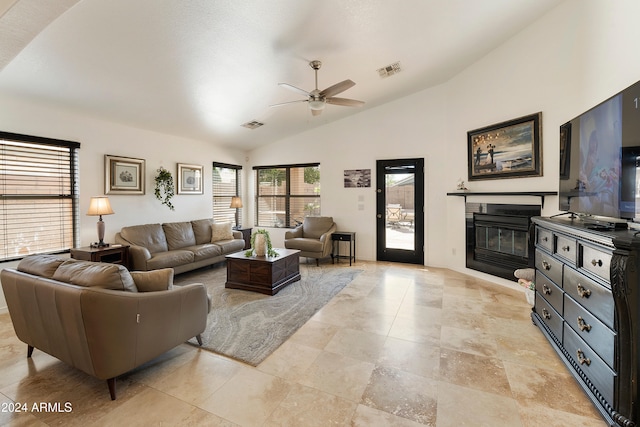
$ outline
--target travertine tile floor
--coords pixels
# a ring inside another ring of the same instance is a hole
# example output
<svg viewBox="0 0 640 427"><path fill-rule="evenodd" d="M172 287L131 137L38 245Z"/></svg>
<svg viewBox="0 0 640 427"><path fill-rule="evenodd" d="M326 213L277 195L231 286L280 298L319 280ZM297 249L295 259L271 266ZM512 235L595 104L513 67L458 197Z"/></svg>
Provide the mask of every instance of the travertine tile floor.
<svg viewBox="0 0 640 427"><path fill-rule="evenodd" d="M407 265L359 261L354 267L365 270L360 275L271 356L255 368L184 343L158 359L118 380L118 399L111 402L105 382L94 379L37 350L31 359L26 359L26 345L16 339L8 314L0 314L0 410L0 425L67 426L199 425L214 426L492 426L604 426L602 419L531 320L523 293L448 270ZM26 413L7 412L13 402L28 404ZM39 412L33 410L33 403L61 404ZM342 264L334 268L350 268Z"/></svg>

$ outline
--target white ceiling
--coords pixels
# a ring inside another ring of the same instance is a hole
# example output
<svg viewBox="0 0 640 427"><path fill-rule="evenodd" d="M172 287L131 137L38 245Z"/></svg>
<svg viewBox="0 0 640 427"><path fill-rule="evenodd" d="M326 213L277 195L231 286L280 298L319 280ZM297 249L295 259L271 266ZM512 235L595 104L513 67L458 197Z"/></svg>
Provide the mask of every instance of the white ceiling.
<svg viewBox="0 0 640 427"><path fill-rule="evenodd" d="M55 0L0 0L0 92L34 99L130 125L248 150L313 128L445 82L559 4L563 0L241 0ZM276 84L282 81L309 91L314 88L314 73L307 63L316 59L323 61L317 82L320 90L348 78L357 85L336 96L366 101L363 108L328 105L320 116L312 116L305 102L270 109L269 105L304 98ZM399 61L403 71L385 79L378 76L377 69ZM255 119L266 124L253 131L240 125Z"/></svg>

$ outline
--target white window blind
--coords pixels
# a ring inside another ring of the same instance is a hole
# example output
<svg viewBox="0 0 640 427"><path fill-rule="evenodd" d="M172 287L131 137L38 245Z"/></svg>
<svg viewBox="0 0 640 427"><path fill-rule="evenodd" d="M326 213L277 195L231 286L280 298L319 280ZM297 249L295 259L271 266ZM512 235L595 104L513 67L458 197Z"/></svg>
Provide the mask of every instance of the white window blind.
<svg viewBox="0 0 640 427"><path fill-rule="evenodd" d="M78 229L78 193L77 188L78 166L77 152L81 144L74 142L0 132L0 261L19 259L29 254L42 253L58 253L67 251L77 243Z"/></svg>
<svg viewBox="0 0 640 427"><path fill-rule="evenodd" d="M213 214L214 222L230 222L235 226L240 226L242 222L242 208L230 208L231 199L234 195L242 198L241 189L241 166L213 162L212 185L213 207Z"/></svg>

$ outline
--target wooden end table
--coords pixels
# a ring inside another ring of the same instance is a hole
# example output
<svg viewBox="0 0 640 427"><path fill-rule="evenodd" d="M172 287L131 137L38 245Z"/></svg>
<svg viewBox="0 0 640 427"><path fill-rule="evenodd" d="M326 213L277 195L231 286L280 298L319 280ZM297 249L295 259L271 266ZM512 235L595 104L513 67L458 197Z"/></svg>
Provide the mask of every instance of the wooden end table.
<svg viewBox="0 0 640 427"><path fill-rule="evenodd" d="M231 254L226 256L227 264L227 280L225 284L226 288L247 290L270 295L274 295L283 288L292 283L300 280L299 265L299 250L277 248L273 249L279 253L277 257L256 256L246 257L244 251Z"/></svg>
<svg viewBox="0 0 640 427"><path fill-rule="evenodd" d="M71 258L81 260L110 263L123 265L125 268L129 269L129 262L128 257L129 249L129 245L112 244L114 245L102 247L91 247L71 248L70 250Z"/></svg>

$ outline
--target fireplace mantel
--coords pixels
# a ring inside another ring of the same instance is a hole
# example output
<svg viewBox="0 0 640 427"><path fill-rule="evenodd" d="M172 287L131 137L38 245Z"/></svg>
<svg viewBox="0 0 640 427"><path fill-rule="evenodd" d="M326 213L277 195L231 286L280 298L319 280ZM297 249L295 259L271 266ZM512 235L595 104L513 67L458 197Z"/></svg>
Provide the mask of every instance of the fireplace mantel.
<svg viewBox="0 0 640 427"><path fill-rule="evenodd" d="M558 191L541 191L499 192L487 192L465 191L448 192L446 196L457 196L464 197L466 202L467 196L533 196L541 198L541 207L544 208L544 202L545 196L554 196L558 195Z"/></svg>

